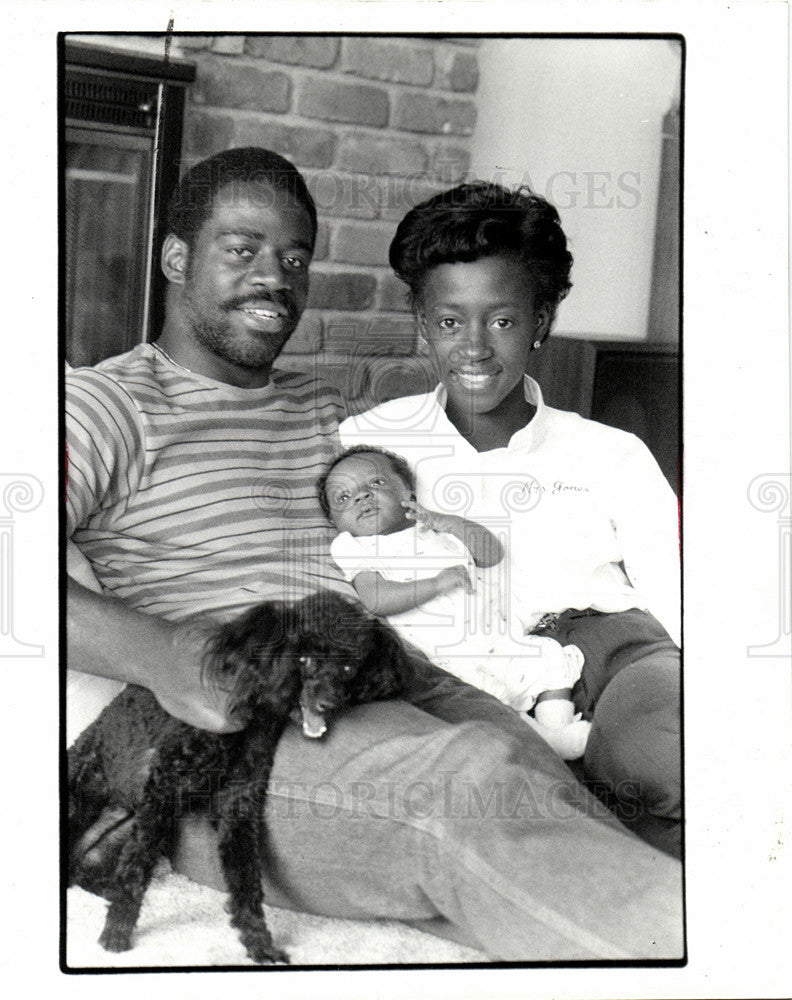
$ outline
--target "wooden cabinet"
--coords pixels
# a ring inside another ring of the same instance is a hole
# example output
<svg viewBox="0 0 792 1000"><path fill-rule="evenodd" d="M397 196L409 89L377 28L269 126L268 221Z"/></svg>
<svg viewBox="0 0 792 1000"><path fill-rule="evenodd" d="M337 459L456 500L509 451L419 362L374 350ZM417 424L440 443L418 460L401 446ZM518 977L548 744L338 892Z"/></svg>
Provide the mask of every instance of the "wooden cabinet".
<svg viewBox="0 0 792 1000"><path fill-rule="evenodd" d="M680 437L681 388L679 352L674 344L655 342L597 341L551 336L542 349L533 355L531 373L539 382L548 405L577 412L582 415L636 434L647 444L672 487L678 492L681 448Z"/></svg>

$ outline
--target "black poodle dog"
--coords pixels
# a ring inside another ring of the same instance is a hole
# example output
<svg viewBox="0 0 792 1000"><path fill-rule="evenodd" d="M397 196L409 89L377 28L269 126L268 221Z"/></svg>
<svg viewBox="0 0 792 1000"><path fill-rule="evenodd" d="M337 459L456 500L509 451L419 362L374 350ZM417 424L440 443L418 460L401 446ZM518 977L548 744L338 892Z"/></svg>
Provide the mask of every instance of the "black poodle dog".
<svg viewBox="0 0 792 1000"><path fill-rule="evenodd" d="M392 629L337 595L324 591L295 603L264 602L216 630L207 643L204 667L206 679L231 691L231 708L246 725L240 732L220 735L196 729L166 714L149 691L130 684L101 714L68 751L70 882L84 885L110 900L100 943L109 951L127 950L155 864L168 847L178 816L191 812L208 812L219 833L220 862L229 888L231 924L237 928L249 956L258 963L289 961L274 945L264 919L261 877L264 847L263 806L276 747L290 717L301 722L306 737L321 738L332 715L348 705L399 696L410 675L409 659ZM80 839L108 805L132 809L134 821L115 868L100 887L81 871Z"/></svg>

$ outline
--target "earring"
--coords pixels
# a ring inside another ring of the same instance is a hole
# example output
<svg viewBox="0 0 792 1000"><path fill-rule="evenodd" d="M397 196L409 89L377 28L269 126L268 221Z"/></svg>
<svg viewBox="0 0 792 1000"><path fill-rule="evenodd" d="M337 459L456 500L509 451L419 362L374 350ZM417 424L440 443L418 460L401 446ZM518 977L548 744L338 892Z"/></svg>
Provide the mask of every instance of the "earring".
<svg viewBox="0 0 792 1000"><path fill-rule="evenodd" d="M532 349L534 350L538 350L541 346L542 341L537 339L533 342Z"/></svg>

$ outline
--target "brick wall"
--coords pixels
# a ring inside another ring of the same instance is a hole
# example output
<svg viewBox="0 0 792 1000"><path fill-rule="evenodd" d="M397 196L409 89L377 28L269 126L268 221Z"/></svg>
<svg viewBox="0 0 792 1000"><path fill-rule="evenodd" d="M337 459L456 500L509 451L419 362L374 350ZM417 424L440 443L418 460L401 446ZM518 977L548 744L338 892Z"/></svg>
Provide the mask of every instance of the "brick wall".
<svg viewBox="0 0 792 1000"><path fill-rule="evenodd" d="M265 145L292 160L304 173L317 203L320 222L309 306L282 359L291 367L319 371L338 385L355 411L387 398L428 389L434 383L425 358L418 353L414 325L405 303L405 287L390 272L386 255L396 224L410 207L426 197L465 178L469 170L470 138L476 122L477 46L474 40L364 36L176 36L173 44L197 66L197 79L188 92L183 155L186 166L227 147L247 145Z"/></svg>

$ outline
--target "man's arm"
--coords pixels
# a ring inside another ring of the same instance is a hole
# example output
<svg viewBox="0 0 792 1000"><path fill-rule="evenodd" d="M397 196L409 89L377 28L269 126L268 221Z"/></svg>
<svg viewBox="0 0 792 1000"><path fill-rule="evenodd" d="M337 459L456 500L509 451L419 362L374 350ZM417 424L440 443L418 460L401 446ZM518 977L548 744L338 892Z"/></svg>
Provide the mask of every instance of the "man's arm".
<svg viewBox="0 0 792 1000"><path fill-rule="evenodd" d="M226 715L227 695L201 681L201 660L208 627L202 622L174 623L130 609L119 599L97 594L69 578L67 596L68 667L87 673L133 683L150 689L164 709L170 714L196 727L216 732L229 732L241 728Z"/></svg>

